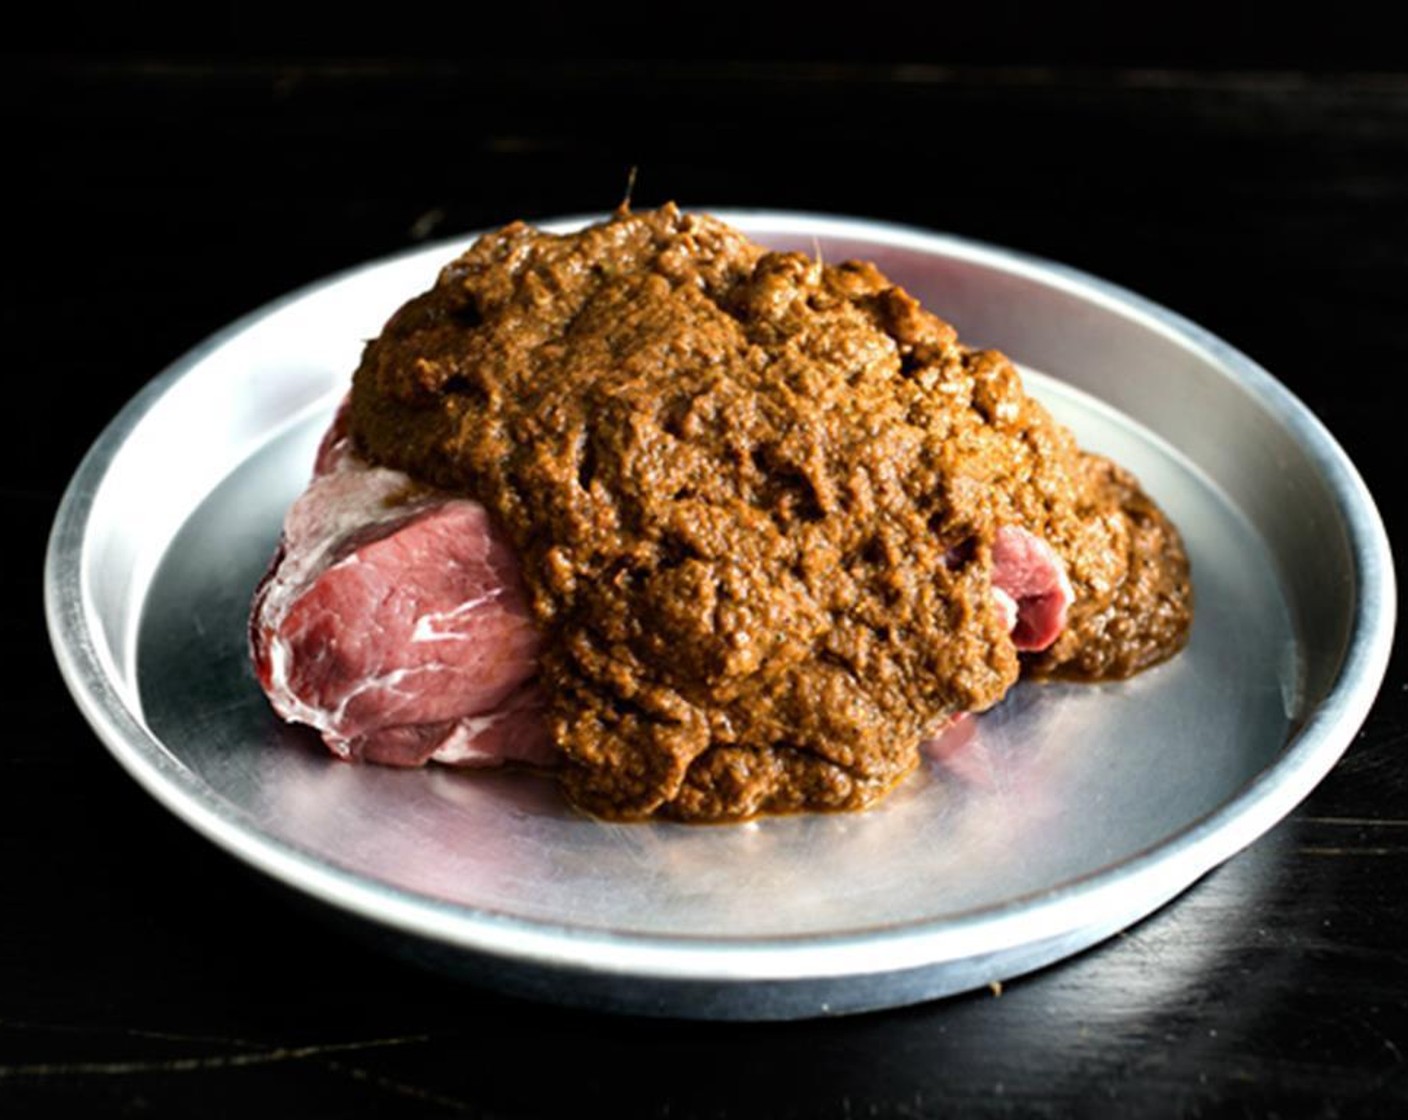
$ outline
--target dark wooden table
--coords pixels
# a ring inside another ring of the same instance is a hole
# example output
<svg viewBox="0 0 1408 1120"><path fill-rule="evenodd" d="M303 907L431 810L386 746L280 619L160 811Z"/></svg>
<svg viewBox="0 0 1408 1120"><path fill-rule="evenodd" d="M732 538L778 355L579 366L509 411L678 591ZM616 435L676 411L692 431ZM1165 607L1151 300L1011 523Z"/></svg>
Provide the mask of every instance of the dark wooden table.
<svg viewBox="0 0 1408 1120"><path fill-rule="evenodd" d="M216 61L163 56L12 59L0 79L10 205L5 239L3 489L16 526L4 551L8 727L0 769L0 1115L566 1116L598 1098L623 1117L910 1117L934 1115L1404 1115L1408 1107L1408 892L1408 677L1400 648L1373 714L1329 779L1279 827L1146 921L1072 960L989 991L893 1012L796 1024L724 1025L630 1020L519 1002L413 969L340 936L162 811L111 760L73 706L50 657L41 610L41 546L68 475L105 422L150 376L231 318L333 270L435 237L527 218L612 207L636 164L638 204L780 207L876 217L961 233L1067 262L1122 283L1197 320L1261 361L1317 412L1356 461L1401 540L1402 384L1408 365L1408 77L1404 73L991 68L861 65L584 62Z"/></svg>

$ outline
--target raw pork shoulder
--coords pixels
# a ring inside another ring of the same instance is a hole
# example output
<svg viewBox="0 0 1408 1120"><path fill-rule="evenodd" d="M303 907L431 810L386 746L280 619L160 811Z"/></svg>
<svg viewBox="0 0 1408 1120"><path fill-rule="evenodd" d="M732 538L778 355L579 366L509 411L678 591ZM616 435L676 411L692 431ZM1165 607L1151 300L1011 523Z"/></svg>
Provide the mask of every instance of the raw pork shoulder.
<svg viewBox="0 0 1408 1120"><path fill-rule="evenodd" d="M556 763L534 678L540 640L528 613L514 557L481 504L426 488L399 471L370 466L356 455L341 413L319 449L313 480L287 514L279 549L254 598L250 637L256 673L275 710L284 719L314 727L338 757L413 767L430 761L473 766L515 761L548 767ZM1062 630L1072 593L1062 562L1046 542L1020 527L1000 528L993 543L993 592L1019 650L1044 650Z"/></svg>
<svg viewBox="0 0 1408 1120"><path fill-rule="evenodd" d="M1061 560L1047 542L1024 529L1014 526L1004 526L997 531L993 546L992 586L994 595L1007 620L1014 644L1019 651L1039 651L1050 647L1065 626L1067 610L1073 598L1073 592Z"/></svg>
<svg viewBox="0 0 1408 1120"><path fill-rule="evenodd" d="M401 472L370 466L357 457L339 419L320 448L313 481L288 512L278 552L254 599L250 640L257 677L280 717L316 728L332 751L344 758L415 767L431 760L461 765L488 765L512 760L550 766L556 757L547 736L534 679L539 640L529 616L512 555L481 504L426 489Z"/></svg>

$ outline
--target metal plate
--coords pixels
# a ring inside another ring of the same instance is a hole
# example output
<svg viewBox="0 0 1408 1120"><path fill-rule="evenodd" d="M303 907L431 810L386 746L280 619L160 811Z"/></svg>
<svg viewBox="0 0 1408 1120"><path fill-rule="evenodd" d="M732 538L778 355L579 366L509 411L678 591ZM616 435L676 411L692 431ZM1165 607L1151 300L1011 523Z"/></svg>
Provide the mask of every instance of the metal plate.
<svg viewBox="0 0 1408 1120"><path fill-rule="evenodd" d="M1132 294L1070 269L959 239L866 221L777 213L721 214L763 243L872 260L975 343L999 346L1026 368L1029 387L1089 446L1131 467L1183 530L1193 562L1198 611L1189 648L1175 660L1124 684L1022 685L876 809L863 814L772 819L734 827L600 824L569 811L550 782L532 776L346 766L271 714L246 663L246 611L287 507L307 479L315 443L367 339L405 298L423 289L461 245L445 243L343 274L261 310L203 345L150 384L112 423L81 466L59 512L49 547L46 589L51 637L68 684L101 739L141 784L205 836L394 947L512 991L583 1005L649 1013L728 1018L797 1017L898 1005L1006 979L1081 949L1150 912L1281 819L1335 763L1364 717L1386 669L1395 605L1391 560L1379 516L1352 466L1316 420L1267 373L1202 329Z"/></svg>

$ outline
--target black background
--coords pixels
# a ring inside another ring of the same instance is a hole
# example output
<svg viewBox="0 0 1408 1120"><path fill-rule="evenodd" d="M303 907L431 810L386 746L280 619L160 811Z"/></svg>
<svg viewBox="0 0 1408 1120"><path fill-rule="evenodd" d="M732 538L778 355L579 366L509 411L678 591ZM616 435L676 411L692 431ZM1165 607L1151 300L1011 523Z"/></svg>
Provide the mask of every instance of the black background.
<svg viewBox="0 0 1408 1120"><path fill-rule="evenodd" d="M613 207L637 166L636 205L753 206L855 214L946 230L1064 261L1126 285L1197 320L1261 362L1315 410L1359 465L1398 539L1403 377L1408 348L1408 63L1400 39L1351 4L1307 17L1246 3L1182 5L1131 24L1121 6L1004 4L972 9L852 6L832 12L762 5L703 10L549 4L496 11L418 6L370 14L258 4L160 12L51 6L14 42L0 78L8 205L2 297L6 386L0 478L18 526L3 554L10 727L0 771L0 1115L558 1115L603 1101L620 1116L1237 1115L1399 1115L1408 1104L1404 873L1408 868L1404 658L1397 654L1375 710L1338 768L1287 821L1147 921L1076 959L986 992L889 1013L781 1026L661 1023L555 1010L416 971L335 932L167 816L111 762L70 701L49 655L40 606L43 541L66 479L107 420L151 376L227 321L328 272L417 243L506 222Z"/></svg>

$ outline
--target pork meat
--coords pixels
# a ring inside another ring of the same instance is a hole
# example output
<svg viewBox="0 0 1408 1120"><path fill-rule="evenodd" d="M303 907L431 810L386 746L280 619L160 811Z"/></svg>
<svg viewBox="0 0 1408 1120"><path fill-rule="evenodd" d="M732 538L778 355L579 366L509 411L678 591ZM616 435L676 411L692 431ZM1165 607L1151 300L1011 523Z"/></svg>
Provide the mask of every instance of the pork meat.
<svg viewBox="0 0 1408 1120"><path fill-rule="evenodd" d="M318 452L315 477L287 514L278 552L254 599L250 636L256 675L280 717L314 727L339 757L414 767L433 760L461 765L487 765L511 760L544 766L553 762L534 679L539 639L528 612L513 556L481 504L421 487L401 472L368 465L357 456L338 422Z"/></svg>

